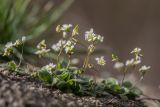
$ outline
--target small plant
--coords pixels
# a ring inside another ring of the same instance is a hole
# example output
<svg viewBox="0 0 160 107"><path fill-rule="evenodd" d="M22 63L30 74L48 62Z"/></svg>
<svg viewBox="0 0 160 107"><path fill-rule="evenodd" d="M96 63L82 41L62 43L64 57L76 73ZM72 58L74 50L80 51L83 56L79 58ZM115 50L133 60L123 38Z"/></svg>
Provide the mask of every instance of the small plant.
<svg viewBox="0 0 160 107"><path fill-rule="evenodd" d="M14 43L12 42L8 42L5 46L3 53L3 56L11 57L15 52L15 50L16 52L18 48L21 47L22 51L20 57L18 65L17 65L15 61L12 60L7 63L6 68L11 71L14 71L19 72L19 71L23 57L23 47L26 40L26 37L24 36L23 35L22 39L17 39Z"/></svg>
<svg viewBox="0 0 160 107"><path fill-rule="evenodd" d="M57 52L57 61L44 66L36 73L30 75L33 76L43 81L47 84L51 86L67 92L72 92L78 95L103 96L109 93L122 98L125 99L134 99L139 96L143 94L141 90L140 90L136 87L130 82L129 81L125 81L124 82L126 73L131 69L136 70L138 67L138 70L141 76L142 80L145 74L150 68L150 67L145 66L145 65L139 68L138 66L141 62L141 56L142 58L141 50L140 48L136 48L130 53L134 55L134 57L130 60L126 60L125 64L120 61L117 55L113 54L112 55L112 61L115 62L114 68L115 68L120 71L122 71L124 75L121 83L115 79L111 78L105 79L99 82L96 82L95 80L85 77L81 75L89 69L93 69L97 71L96 66L101 65L99 66L104 66L106 65L106 61L104 57L105 56L102 56L95 58L97 65L94 65L90 63L90 57L95 51L97 44L103 42L104 37L94 33L92 28L90 31L85 32L85 40L87 41L88 45L89 46L86 46L78 40L79 34L79 26L77 25L73 27L71 24L66 24L62 25L58 25L56 29L57 33L62 33L62 38L55 44L51 47L53 50ZM72 65L72 59L74 52L75 47L78 45L85 47L87 51L87 54L84 60L83 66L79 68L77 67ZM10 56L14 53L15 49L19 47L19 46L23 46L25 41L25 40L24 36L21 40L17 40L13 43L11 42L6 44L4 51L4 56ZM47 46L44 39L37 46L37 51L34 53L40 57L41 57L48 53L51 49L47 48ZM19 68L21 61L20 59L20 61L18 67L14 61L8 62L7 67L10 71L14 71L19 72ZM63 53L64 55L62 56L67 56L68 60L60 59L60 58Z"/></svg>
<svg viewBox="0 0 160 107"><path fill-rule="evenodd" d="M141 77L141 81L142 80L147 71L150 69L150 66L145 66L147 65L142 66L139 68L140 63L141 65L141 60L143 55L141 53L141 49L139 48L135 48L132 52L131 50L131 55L132 53L134 57L132 59L128 60L126 60L125 64L122 62L120 62L118 56L114 54L112 54L112 61L115 62L114 67L116 69L119 71L123 72L123 76L121 84L123 84L126 74L129 70L130 70L134 71L138 69L138 71Z"/></svg>
<svg viewBox="0 0 160 107"><path fill-rule="evenodd" d="M124 81L126 73L128 72L129 68L131 68L135 70L141 62L141 56L142 58L141 50L140 48L136 48L130 53L134 55L134 58L130 60L127 60L125 64L121 62L120 61L117 55L113 54L112 55L112 59L115 63L114 68L115 68L120 71L122 71L124 75L121 83L119 83L116 79L112 78L107 79L97 83L97 82L91 79L82 76L81 74L89 69L96 69L96 65L91 64L90 61L90 56L95 52L96 48L96 47L99 43L103 42L104 37L97 34L93 32L93 29L89 29L91 30L85 32L85 39L87 42L88 46L85 45L78 40L79 34L79 27L78 25L74 26L70 24L65 24L63 25L58 25L56 29L57 33L62 33L62 38L55 44L53 44L51 48L56 52L57 52L57 62L54 64L52 63L45 66L40 69L37 75L38 78L43 81L63 91L70 91L76 94L81 95L86 95L99 96L104 95L106 91L107 92L120 96L122 98L133 98L139 97L142 93L142 91L137 88L129 82L128 81ZM81 68L73 67L75 66L71 65L72 55L75 53L74 50L78 44L79 45L86 48L87 50L87 54L84 60L84 62ZM46 49L46 45L44 40L37 45L38 50L37 50L36 54L40 55L46 54L51 49ZM96 63L101 66L106 66L106 61L103 55L99 57L95 58ZM143 77L146 72L146 71L150 69L150 67L143 66L137 71L139 71L142 77ZM64 60L62 59L60 60L61 55L63 54L65 53L68 58L68 60ZM43 54L41 54L41 52L38 52L44 49Z"/></svg>

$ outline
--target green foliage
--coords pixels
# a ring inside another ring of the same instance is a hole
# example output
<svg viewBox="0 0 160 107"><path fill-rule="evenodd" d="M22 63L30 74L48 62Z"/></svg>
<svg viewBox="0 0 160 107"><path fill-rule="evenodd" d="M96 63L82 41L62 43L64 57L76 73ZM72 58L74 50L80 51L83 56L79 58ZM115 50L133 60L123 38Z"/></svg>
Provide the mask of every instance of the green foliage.
<svg viewBox="0 0 160 107"><path fill-rule="evenodd" d="M48 10L43 9L36 1L32 0L0 0L0 55L1 53L1 52L5 46L6 43L8 42L17 40L21 36L26 35L27 39L26 37L27 42L32 40L42 35L52 24L56 23L56 22L61 16L70 6L73 2L75 0L66 0L60 4L60 5L53 8L52 1L46 1L46 4L44 4L44 7L47 7L49 3L50 4L52 5ZM33 54L33 50L29 44L27 43L24 48L24 54L29 54L27 53ZM18 57L20 56L17 54L21 53L21 50L17 50L16 53L13 54ZM31 5L34 4L33 6Z"/></svg>
<svg viewBox="0 0 160 107"><path fill-rule="evenodd" d="M12 71L16 71L17 67L16 63L14 61L10 61L9 63L8 61L7 68Z"/></svg>
<svg viewBox="0 0 160 107"><path fill-rule="evenodd" d="M77 70L79 72L82 70L78 69L74 69L70 68L66 69L64 65L63 65L65 62L59 64L59 68L51 73L50 71L44 70L40 70L38 73L38 78L43 81L52 86L66 92L69 91L81 96L81 95L100 96L106 95L108 93L113 94L120 97L125 98L131 98L133 99L142 95L142 92L137 88L133 86L130 82L126 81L122 84L122 87L120 84L117 80L113 78L109 78L98 83L89 78L83 77L78 73L77 74Z"/></svg>

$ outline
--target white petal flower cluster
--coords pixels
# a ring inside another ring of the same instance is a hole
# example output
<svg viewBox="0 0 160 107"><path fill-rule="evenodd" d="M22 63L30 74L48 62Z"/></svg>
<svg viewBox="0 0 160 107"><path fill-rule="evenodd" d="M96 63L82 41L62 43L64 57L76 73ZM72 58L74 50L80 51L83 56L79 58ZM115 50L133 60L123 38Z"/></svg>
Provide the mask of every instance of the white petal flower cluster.
<svg viewBox="0 0 160 107"><path fill-rule="evenodd" d="M73 26L70 24L63 24L62 26L58 25L56 29L57 32L61 32L61 30L63 34L63 38L66 38L68 32L70 32L70 28Z"/></svg>
<svg viewBox="0 0 160 107"><path fill-rule="evenodd" d="M142 52L141 51L141 48L136 47L136 48L131 51L131 54L138 53Z"/></svg>
<svg viewBox="0 0 160 107"><path fill-rule="evenodd" d="M141 59L136 60L133 58L131 59L126 61L125 65L129 67L131 66L135 66L141 63Z"/></svg>
<svg viewBox="0 0 160 107"><path fill-rule="evenodd" d="M138 70L141 72L147 71L152 67L148 66L145 65L143 66Z"/></svg>
<svg viewBox="0 0 160 107"><path fill-rule="evenodd" d="M56 67L57 66L52 63L49 64L44 66L43 69L47 70L48 71L53 71Z"/></svg>
<svg viewBox="0 0 160 107"><path fill-rule="evenodd" d="M72 26L72 24L63 24L61 28L61 31L65 31L65 32L69 31Z"/></svg>
<svg viewBox="0 0 160 107"><path fill-rule="evenodd" d="M18 47L24 43L24 37L23 35L22 40L19 40L19 39L14 42L16 43L8 42L5 46L4 52L3 56L8 56L13 53L13 49L14 47Z"/></svg>
<svg viewBox="0 0 160 107"><path fill-rule="evenodd" d="M141 48L135 48L135 50L134 48L132 52L131 50L131 54L134 54L135 56L136 61L137 60L141 60L141 58L143 55L141 53Z"/></svg>
<svg viewBox="0 0 160 107"><path fill-rule="evenodd" d="M68 54L73 54L74 46L75 48L76 43L69 40L68 40L64 46L65 52Z"/></svg>
<svg viewBox="0 0 160 107"><path fill-rule="evenodd" d="M93 42L98 41L99 42L103 42L104 38L103 36L98 35L94 33L92 28L91 27L90 31L86 31L85 34L85 40L87 40L89 42Z"/></svg>
<svg viewBox="0 0 160 107"><path fill-rule="evenodd" d="M98 59L98 57L94 59L98 62L96 63L102 66L104 66L106 64L106 60L104 60L104 56L99 57Z"/></svg>
<svg viewBox="0 0 160 107"><path fill-rule="evenodd" d="M51 50L49 49L45 49L47 48L46 45L45 40L42 40L37 46L38 49L35 54L39 55L39 57L43 56L49 52Z"/></svg>
<svg viewBox="0 0 160 107"><path fill-rule="evenodd" d="M57 52L60 51L61 47L62 49L63 47L66 42L66 40L59 40L58 43L54 44L53 44L51 48L55 51Z"/></svg>
<svg viewBox="0 0 160 107"><path fill-rule="evenodd" d="M38 56L39 54L39 57L43 56L51 50L49 49L42 49L40 51L39 49L36 53Z"/></svg>

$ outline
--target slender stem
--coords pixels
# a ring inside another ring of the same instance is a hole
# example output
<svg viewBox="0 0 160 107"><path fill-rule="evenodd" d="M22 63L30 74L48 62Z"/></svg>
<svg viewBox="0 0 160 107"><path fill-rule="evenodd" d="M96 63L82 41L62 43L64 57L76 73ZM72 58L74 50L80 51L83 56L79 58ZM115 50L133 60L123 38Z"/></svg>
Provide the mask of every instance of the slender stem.
<svg viewBox="0 0 160 107"><path fill-rule="evenodd" d="M127 68L127 67L124 69L123 76L121 83L121 87L125 79Z"/></svg>
<svg viewBox="0 0 160 107"><path fill-rule="evenodd" d="M88 52L84 65L84 69L85 71L88 65L90 56L90 52Z"/></svg>
<svg viewBox="0 0 160 107"><path fill-rule="evenodd" d="M23 51L24 43L22 43L22 47L21 54L19 61L19 62L18 66L19 68L22 62L23 55Z"/></svg>
<svg viewBox="0 0 160 107"><path fill-rule="evenodd" d="M125 79L126 73L124 71L123 76L121 83L121 87Z"/></svg>
<svg viewBox="0 0 160 107"><path fill-rule="evenodd" d="M68 57L68 61L67 70L69 68L71 61L71 55L69 55Z"/></svg>

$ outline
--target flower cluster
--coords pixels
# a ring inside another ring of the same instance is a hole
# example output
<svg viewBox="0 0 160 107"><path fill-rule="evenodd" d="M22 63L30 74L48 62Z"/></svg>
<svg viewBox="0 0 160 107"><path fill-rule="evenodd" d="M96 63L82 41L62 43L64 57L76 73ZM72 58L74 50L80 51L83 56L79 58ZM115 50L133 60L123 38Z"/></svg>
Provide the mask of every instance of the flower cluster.
<svg viewBox="0 0 160 107"><path fill-rule="evenodd" d="M69 28L72 28L72 25L70 24L63 24L62 26L60 25L57 26L56 31L58 32L62 32L63 34L63 38L66 38L68 33L72 30ZM76 34L78 33L74 30L76 29L73 30L75 35Z"/></svg>
<svg viewBox="0 0 160 107"><path fill-rule="evenodd" d="M115 60L119 58L118 57L114 55L114 58L112 55L112 61L116 61L115 65L114 63L114 68L120 71L127 72L129 68L131 68L135 69L137 66L141 64L141 59L143 58L140 58L144 55L141 54L141 49L140 48L136 48L132 50L131 53L131 54L135 55L133 56L135 57L129 60L125 60L127 61L124 63L117 60ZM140 70L138 70L142 77L145 75L143 74L147 74L146 73L150 68L150 66L148 66L148 67L144 65L145 66L142 66L138 69Z"/></svg>
<svg viewBox="0 0 160 107"><path fill-rule="evenodd" d="M103 36L99 35L94 33L92 28L91 27L90 31L86 31L85 34L85 40L87 40L89 42L103 42L104 38Z"/></svg>
<svg viewBox="0 0 160 107"><path fill-rule="evenodd" d="M37 45L37 49L38 49L35 54L39 55L39 57L43 56L49 52L50 50L51 49L47 49L46 45L45 40L43 40Z"/></svg>
<svg viewBox="0 0 160 107"><path fill-rule="evenodd" d="M68 40L64 46L65 52L70 55L73 54L73 51L76 44L75 42Z"/></svg>
<svg viewBox="0 0 160 107"><path fill-rule="evenodd" d="M57 66L52 63L49 64L44 66L42 69L44 69L50 72L51 74L53 70L54 71L56 67Z"/></svg>
<svg viewBox="0 0 160 107"><path fill-rule="evenodd" d="M94 52L96 48L96 44L100 42L103 42L104 38L104 37L95 33L94 32L93 28L89 29L91 30L85 32L85 40L89 42L90 43L88 47L88 51L87 56L85 59L84 64L84 68L86 68L89 64L90 66L89 62L89 59L90 55ZM106 61L105 61L103 56L99 57L101 58L95 58L95 60L96 60L98 65L104 66L106 63Z"/></svg>
<svg viewBox="0 0 160 107"><path fill-rule="evenodd" d="M99 57L98 59L98 57L94 59L98 62L96 63L102 66L104 66L106 63L105 59L104 61L104 56Z"/></svg>
<svg viewBox="0 0 160 107"><path fill-rule="evenodd" d="M19 47L20 46L25 42L26 38L26 37L23 36L21 40L19 39L14 42L16 43L8 42L5 46L5 47L4 51L3 56L8 56L14 53L13 52L13 51L15 47Z"/></svg>
<svg viewBox="0 0 160 107"><path fill-rule="evenodd" d="M52 47L52 49L58 52L59 51L61 50L59 49L64 49L67 55L68 54L70 55L73 54L73 50L77 42L77 40L73 37L79 35L78 30L79 32L79 27L77 24L73 29L72 31L71 28L74 27L70 24L64 24L62 25L58 25L56 29L57 32L62 32L63 34L63 39L60 40L57 44L53 44Z"/></svg>
<svg viewBox="0 0 160 107"><path fill-rule="evenodd" d="M66 45L66 40L59 40L58 43L52 45L52 47L51 47L54 51L59 52L62 47L63 49L64 45L65 43Z"/></svg>

